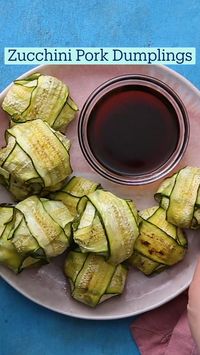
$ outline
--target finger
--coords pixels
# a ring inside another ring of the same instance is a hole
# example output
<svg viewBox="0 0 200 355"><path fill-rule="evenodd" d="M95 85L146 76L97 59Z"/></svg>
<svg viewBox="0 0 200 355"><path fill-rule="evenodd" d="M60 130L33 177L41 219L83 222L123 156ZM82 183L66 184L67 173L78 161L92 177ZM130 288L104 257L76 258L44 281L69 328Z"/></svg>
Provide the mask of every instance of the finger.
<svg viewBox="0 0 200 355"><path fill-rule="evenodd" d="M200 285L200 257L199 257L195 271L193 278L193 281L191 281L195 283L195 284L197 283L199 287Z"/></svg>
<svg viewBox="0 0 200 355"><path fill-rule="evenodd" d="M188 318L189 324L193 338L194 338L200 350L200 257L197 263L196 267L191 284L189 288L188 299L188 303L187 307L188 313Z"/></svg>
<svg viewBox="0 0 200 355"><path fill-rule="evenodd" d="M191 303L195 305L200 304L200 258L199 258L197 263L193 278L191 284L189 288L189 304L191 304Z"/></svg>

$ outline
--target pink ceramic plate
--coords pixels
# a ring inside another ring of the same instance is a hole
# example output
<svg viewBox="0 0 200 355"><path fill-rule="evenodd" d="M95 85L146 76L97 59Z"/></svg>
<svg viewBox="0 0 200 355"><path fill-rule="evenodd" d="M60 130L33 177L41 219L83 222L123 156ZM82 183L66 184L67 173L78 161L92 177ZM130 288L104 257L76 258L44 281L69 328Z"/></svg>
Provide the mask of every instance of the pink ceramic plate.
<svg viewBox="0 0 200 355"><path fill-rule="evenodd" d="M173 298L187 288L191 280L198 255L200 254L200 237L198 231L188 233L189 239L189 249L184 261L154 277L148 278L138 271L130 270L125 291L122 296L113 298L93 309L74 301L70 296L69 286L65 279L62 270L63 257L57 258L51 263L38 269L26 270L17 276L4 267L0 266L0 275L12 286L28 298L50 309L70 316L88 319L113 319L136 315L159 306ZM90 93L99 85L105 81L119 75L130 74L146 74L162 80L174 89L180 97L188 110L191 128L191 134L189 144L185 155L176 170L186 165L200 166L200 125L199 121L200 113L200 92L189 82L175 72L165 67L149 65L145 66L134 65L130 66L63 66L42 66L29 72L29 74L37 71L58 77L68 84L71 90L71 94L77 103L80 109ZM155 205L153 195L160 182L138 187L127 187L109 182L91 170L80 151L77 135L77 119L70 126L67 133L72 142L71 155L72 165L75 175L81 175L99 182L106 188L123 197L133 198L137 205L138 209L149 207ZM0 111L1 128L0 145L4 145L4 133L9 121L4 113ZM0 186L0 202L12 202L10 195ZM1 93L0 99L1 104L7 89Z"/></svg>

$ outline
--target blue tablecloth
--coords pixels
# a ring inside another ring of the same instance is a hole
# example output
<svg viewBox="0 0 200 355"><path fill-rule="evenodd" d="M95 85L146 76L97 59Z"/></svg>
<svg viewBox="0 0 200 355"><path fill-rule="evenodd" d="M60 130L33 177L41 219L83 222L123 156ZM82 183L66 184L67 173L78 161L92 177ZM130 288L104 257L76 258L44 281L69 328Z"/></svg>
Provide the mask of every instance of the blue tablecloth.
<svg viewBox="0 0 200 355"><path fill-rule="evenodd" d="M197 47L197 65L177 65L172 67L200 88L199 62L198 58L200 46L199 37L200 9L200 2L196 0L171 1L167 0L135 0L109 0L105 1L91 0L87 2L82 0L71 1L35 0L1 0L0 17L0 42L1 46L0 69L0 90L21 74L31 68L27 66L5 66L3 62L3 47L29 46L82 47L100 46L107 47L170 47L174 46L187 47ZM130 334L130 325L134 318L111 321L89 321L72 318L58 314L38 306L25 298L14 290L4 281L0 279L0 355L33 355L38 354L51 355L78 354L109 355L140 354Z"/></svg>

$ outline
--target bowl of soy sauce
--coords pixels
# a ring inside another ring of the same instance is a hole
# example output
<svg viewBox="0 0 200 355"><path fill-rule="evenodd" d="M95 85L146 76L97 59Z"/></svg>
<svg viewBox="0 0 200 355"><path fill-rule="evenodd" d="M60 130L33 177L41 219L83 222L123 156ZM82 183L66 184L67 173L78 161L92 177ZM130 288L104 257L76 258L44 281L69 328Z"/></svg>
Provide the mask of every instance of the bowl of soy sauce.
<svg viewBox="0 0 200 355"><path fill-rule="evenodd" d="M104 83L95 90L87 99L80 113L78 127L78 134L80 146L84 156L92 168L97 172L106 178L114 182L127 185L140 185L153 182L163 177L171 171L178 163L183 156L187 146L189 138L189 121L187 112L183 103L177 94L168 85L161 81L152 77L144 75L124 75L112 79Z"/></svg>

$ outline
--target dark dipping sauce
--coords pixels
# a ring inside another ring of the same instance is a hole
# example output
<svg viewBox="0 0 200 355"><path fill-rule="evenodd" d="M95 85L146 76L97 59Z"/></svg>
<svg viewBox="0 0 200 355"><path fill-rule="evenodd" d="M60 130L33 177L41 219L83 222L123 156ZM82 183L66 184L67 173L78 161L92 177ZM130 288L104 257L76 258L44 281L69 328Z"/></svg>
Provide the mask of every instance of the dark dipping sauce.
<svg viewBox="0 0 200 355"><path fill-rule="evenodd" d="M88 122L87 133L88 143L93 154L100 163L111 171L121 175L136 175L149 173L164 164L170 157L175 150L177 146L179 135L179 126L176 112L170 102L164 97L152 89L148 87L127 85L113 90L103 96L94 107L92 111Z"/></svg>

